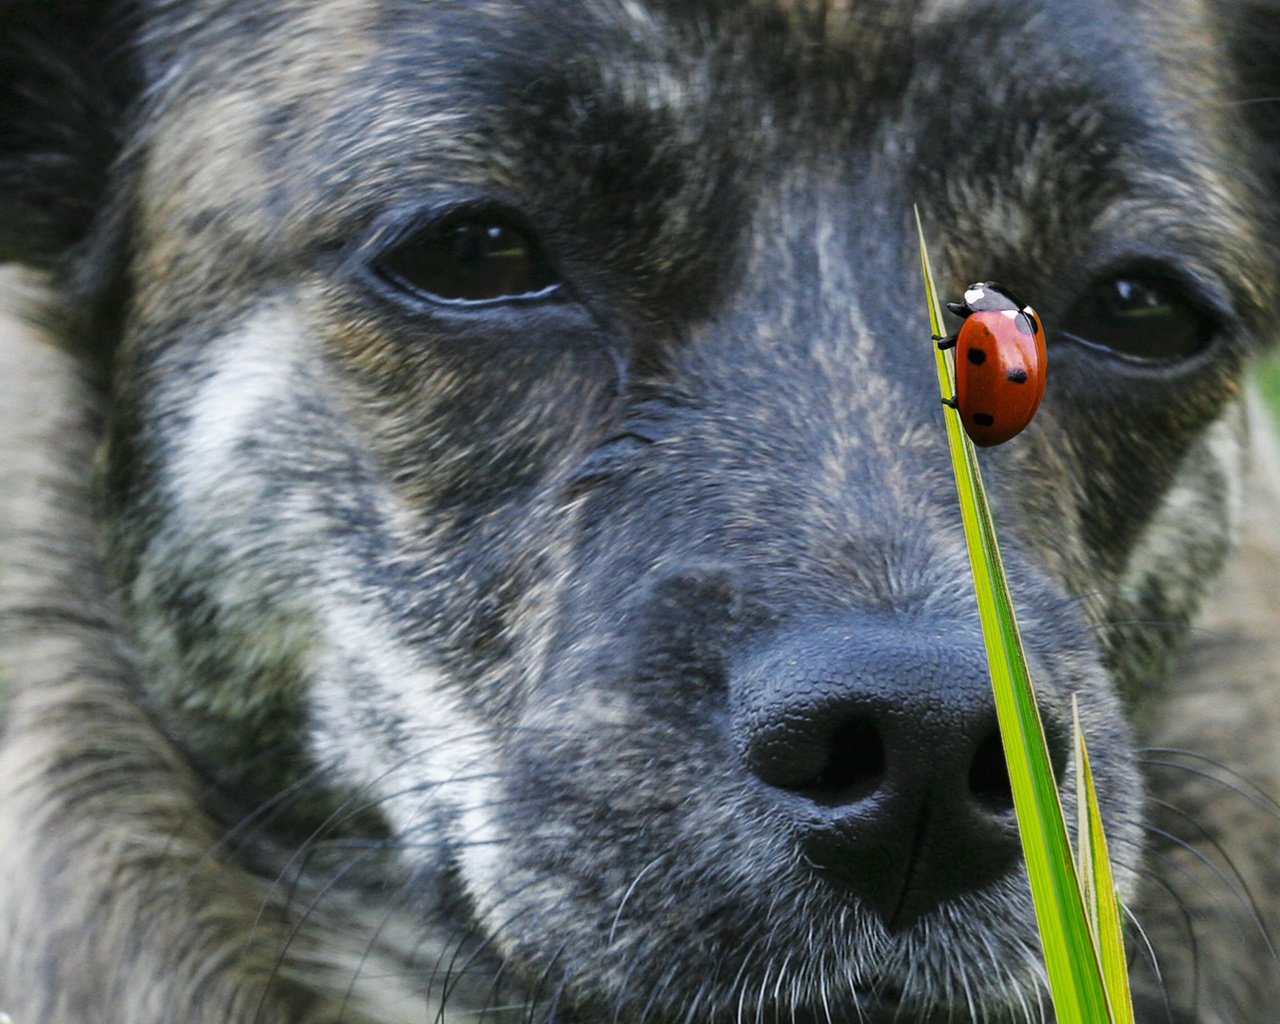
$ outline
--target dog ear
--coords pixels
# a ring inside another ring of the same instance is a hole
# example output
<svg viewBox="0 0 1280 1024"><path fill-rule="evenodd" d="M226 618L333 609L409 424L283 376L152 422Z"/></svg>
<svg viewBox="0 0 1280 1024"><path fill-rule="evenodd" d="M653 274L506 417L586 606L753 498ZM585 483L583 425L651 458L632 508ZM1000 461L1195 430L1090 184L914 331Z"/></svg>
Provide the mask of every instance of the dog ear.
<svg viewBox="0 0 1280 1024"><path fill-rule="evenodd" d="M127 114L140 90L125 7L110 0L0 0L0 262L14 261L45 269L64 268L76 249L87 239L104 205L112 173L122 149Z"/></svg>

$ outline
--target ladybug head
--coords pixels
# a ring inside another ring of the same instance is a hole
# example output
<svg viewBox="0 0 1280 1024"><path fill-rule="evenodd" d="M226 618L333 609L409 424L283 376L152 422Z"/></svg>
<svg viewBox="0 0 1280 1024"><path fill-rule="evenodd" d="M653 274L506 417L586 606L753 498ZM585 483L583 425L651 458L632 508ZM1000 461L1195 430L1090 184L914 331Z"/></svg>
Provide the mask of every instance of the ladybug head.
<svg viewBox="0 0 1280 1024"><path fill-rule="evenodd" d="M1003 286L995 282L980 282L970 285L964 292L964 303L971 312L1011 310L1018 311L1026 307L1024 303Z"/></svg>

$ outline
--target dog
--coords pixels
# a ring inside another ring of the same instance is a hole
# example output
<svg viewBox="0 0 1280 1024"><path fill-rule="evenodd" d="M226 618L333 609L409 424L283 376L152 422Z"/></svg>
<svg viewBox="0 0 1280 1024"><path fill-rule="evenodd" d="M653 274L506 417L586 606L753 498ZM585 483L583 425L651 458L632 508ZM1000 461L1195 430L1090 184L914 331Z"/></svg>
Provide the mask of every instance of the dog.
<svg viewBox="0 0 1280 1024"><path fill-rule="evenodd" d="M1278 981L1280 730L1280 447L1246 380L1276 321L1280 8L1260 1L612 0L227 0L221 3L8 0L0 6L1 510L0 515L0 1007L17 1024L312 1024L508 1020L641 1024L1028 1022L1053 1018L1004 765L939 404L911 207L920 206L945 299L996 279L1036 306L1048 334L1048 391L1026 431L980 455L1059 780L1070 780L1070 701L1078 700L1128 922L1136 1015L1141 1024L1255 1024L1274 1019Z"/></svg>

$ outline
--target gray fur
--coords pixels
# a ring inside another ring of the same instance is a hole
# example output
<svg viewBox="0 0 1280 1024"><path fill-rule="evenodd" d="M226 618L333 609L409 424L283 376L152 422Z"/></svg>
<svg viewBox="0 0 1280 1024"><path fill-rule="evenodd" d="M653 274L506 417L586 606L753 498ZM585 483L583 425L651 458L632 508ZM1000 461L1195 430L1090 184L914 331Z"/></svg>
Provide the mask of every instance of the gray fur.
<svg viewBox="0 0 1280 1024"><path fill-rule="evenodd" d="M733 740L741 681L780 638L813 623L891 621L943 657L976 644L976 618L922 315L909 205L921 201L948 297L974 280L1002 280L1045 315L1052 377L1042 410L1022 437L982 456L1044 709L1060 725L1078 694L1125 897L1132 906L1140 1024L1261 1024L1276 1006L1280 763L1280 543L1280 456L1265 416L1241 396L1275 302L1265 133L1240 96L1235 42L1218 10L1197 4L744 3L235 0L220 5L138 4L128 21L141 82L120 115L111 181L74 197L57 229L0 240L12 261L0 302L0 669L7 684L0 750L0 1007L18 1023L542 1021L1028 1022L1050 1012L1021 868L897 927L815 872ZM370 271L389 244L441 209L479 200L517 210L555 257L569 295L556 303L470 308L408 303ZM1209 350L1178 365L1142 368L1053 335L1093 280L1136 261L1185 279L1219 326ZM959 657L932 682L940 702L963 668ZM15 222L39 221L17 193Z"/></svg>

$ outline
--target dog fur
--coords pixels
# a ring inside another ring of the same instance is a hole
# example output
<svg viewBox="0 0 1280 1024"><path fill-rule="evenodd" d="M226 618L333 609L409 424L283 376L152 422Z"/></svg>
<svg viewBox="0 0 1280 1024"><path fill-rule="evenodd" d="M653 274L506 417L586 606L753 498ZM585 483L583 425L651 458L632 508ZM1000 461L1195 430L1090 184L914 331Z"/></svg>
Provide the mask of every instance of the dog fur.
<svg viewBox="0 0 1280 1024"><path fill-rule="evenodd" d="M994 277L1031 299L1049 326L1051 384L1035 423L982 461L1055 750L1077 693L1127 905L1140 1024L1262 1024L1280 1000L1278 821L1280 782L1280 448L1245 380L1274 330L1280 11L1266 3L828 1L244 0L118 4L6 0L0 7L0 368L0 670L5 688L0 766L0 1007L18 1024L527 1020L601 1022L999 1022L1051 1018L1022 867L991 866L922 811L905 882L892 864L810 854L815 805L759 747L796 706L795 677L825 715L834 683L914 710L912 763L947 759L951 715L983 720L989 700L923 317L910 208L920 202L947 292ZM515 224L555 268L554 297L467 305L409 295L384 272L389 257L447 217ZM1067 336L1091 287L1125 275L1158 281L1170 307L1212 339L1163 362L1131 361Z"/></svg>

